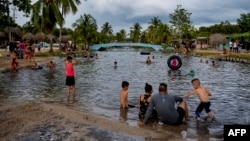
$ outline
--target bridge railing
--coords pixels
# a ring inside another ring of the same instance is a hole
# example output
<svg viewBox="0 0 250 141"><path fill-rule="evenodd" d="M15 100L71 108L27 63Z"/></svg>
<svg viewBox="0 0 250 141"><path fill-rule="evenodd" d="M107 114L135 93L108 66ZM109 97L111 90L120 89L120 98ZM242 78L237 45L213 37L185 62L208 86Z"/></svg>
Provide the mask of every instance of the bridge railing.
<svg viewBox="0 0 250 141"><path fill-rule="evenodd" d="M102 47L106 48L107 47L116 47L121 46L119 47L130 46L135 46L146 47L150 47L154 49L155 50L161 50L162 48L162 46L160 45L151 44L141 43L122 43L112 42L114 43L99 44L95 44L90 46L90 49L98 50Z"/></svg>

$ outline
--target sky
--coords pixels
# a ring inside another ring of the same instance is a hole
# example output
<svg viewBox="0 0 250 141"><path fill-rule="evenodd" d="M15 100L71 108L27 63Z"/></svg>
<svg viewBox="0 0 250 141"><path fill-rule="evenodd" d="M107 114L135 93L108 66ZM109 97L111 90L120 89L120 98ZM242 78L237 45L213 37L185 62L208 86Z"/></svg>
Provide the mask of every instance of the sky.
<svg viewBox="0 0 250 141"><path fill-rule="evenodd" d="M64 27L71 28L73 23L80 18L80 15L86 14L90 14L96 19L98 27L98 31L100 31L103 24L107 22L112 26L114 34L124 28L128 32L133 25L137 22L142 26L142 30L147 29L149 23L153 17L157 17L164 23L170 24L169 14L173 13L177 6L178 5L182 5L182 7L192 14L190 17L193 25L197 28L201 26L208 26L218 24L223 21L228 21L234 25L239 17L240 19L240 14L250 12L250 0L81 0L81 4L78 7L78 11L75 15L71 14L66 15ZM25 23L31 19L25 18L22 13L18 12L16 14L16 22L21 26ZM38 0L32 0L32 4L33 3Z"/></svg>

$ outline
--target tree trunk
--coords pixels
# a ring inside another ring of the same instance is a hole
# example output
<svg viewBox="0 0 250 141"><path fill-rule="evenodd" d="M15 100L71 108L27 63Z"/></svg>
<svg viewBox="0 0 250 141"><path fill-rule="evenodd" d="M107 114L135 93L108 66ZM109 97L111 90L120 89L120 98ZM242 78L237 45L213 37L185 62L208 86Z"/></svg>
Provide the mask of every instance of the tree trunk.
<svg viewBox="0 0 250 141"><path fill-rule="evenodd" d="M61 43L61 36L62 32L61 34L62 28L61 24L60 26L59 37L59 50L62 50Z"/></svg>

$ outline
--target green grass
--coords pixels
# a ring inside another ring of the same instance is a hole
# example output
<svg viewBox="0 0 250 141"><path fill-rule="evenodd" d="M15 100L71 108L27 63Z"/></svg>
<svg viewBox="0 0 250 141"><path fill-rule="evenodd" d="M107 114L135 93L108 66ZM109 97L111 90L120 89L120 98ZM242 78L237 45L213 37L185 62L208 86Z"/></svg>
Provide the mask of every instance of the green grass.
<svg viewBox="0 0 250 141"><path fill-rule="evenodd" d="M189 52L189 54L196 56L206 57L209 56L216 56L220 54L221 53L207 52Z"/></svg>
<svg viewBox="0 0 250 141"><path fill-rule="evenodd" d="M36 56L39 57L44 57L57 56L62 56L62 51L57 51L49 52L51 51L47 52L44 52L36 53Z"/></svg>
<svg viewBox="0 0 250 141"><path fill-rule="evenodd" d="M238 53L240 54L233 54L225 55L225 57L237 58L242 59L250 60L250 53L248 54L244 54Z"/></svg>

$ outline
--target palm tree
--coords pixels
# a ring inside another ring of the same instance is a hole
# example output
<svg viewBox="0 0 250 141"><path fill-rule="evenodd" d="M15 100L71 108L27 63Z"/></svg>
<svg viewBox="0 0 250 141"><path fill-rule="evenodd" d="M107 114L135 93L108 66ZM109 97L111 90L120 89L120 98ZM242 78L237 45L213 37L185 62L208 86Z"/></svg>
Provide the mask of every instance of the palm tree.
<svg viewBox="0 0 250 141"><path fill-rule="evenodd" d="M85 14L82 16L80 16L80 18L76 20L76 22L72 24L72 27L75 28L75 32L77 32L81 33L82 37L82 39L81 39L85 46L85 47L93 42L94 42L96 35L97 31L97 27L96 20L89 14Z"/></svg>
<svg viewBox="0 0 250 141"><path fill-rule="evenodd" d="M170 34L170 29L168 25L166 24L161 23L158 28L156 36L157 41L156 39L156 43L167 43L165 42L169 41L170 38L168 37L172 34Z"/></svg>
<svg viewBox="0 0 250 141"><path fill-rule="evenodd" d="M140 40L141 30L142 28L138 22L137 23L136 22L132 28L131 27L130 33L130 37L133 42L139 42Z"/></svg>
<svg viewBox="0 0 250 141"><path fill-rule="evenodd" d="M126 31L123 29L120 30L120 31L116 33L116 40L120 42L124 42L126 39Z"/></svg>
<svg viewBox="0 0 250 141"><path fill-rule="evenodd" d="M162 22L161 21L158 17L153 17L149 23L149 27L148 27L150 34L148 35L151 35L151 40L154 44L155 42L156 35L157 33L157 29Z"/></svg>
<svg viewBox="0 0 250 141"><path fill-rule="evenodd" d="M61 13L63 17L67 14L69 14L71 12L74 14L78 11L77 6L77 5L81 4L81 1L79 0L56 0L58 5L61 9ZM62 29L63 23L59 23L60 27L59 40L59 45L61 48L61 41L62 31L61 33Z"/></svg>
<svg viewBox="0 0 250 141"><path fill-rule="evenodd" d="M51 34L57 23L58 25L62 24L64 20L62 14L61 14L57 3L56 0L38 0L37 2L33 4L32 10L32 14L31 21L34 23L35 27L39 29L39 31L43 32L47 34ZM51 41L50 51L53 52L52 43Z"/></svg>
<svg viewBox="0 0 250 141"><path fill-rule="evenodd" d="M109 43L110 41L110 37L112 36L113 32L112 26L107 22L105 23L104 23L102 27L100 28L102 28L101 32L106 40L107 38Z"/></svg>

